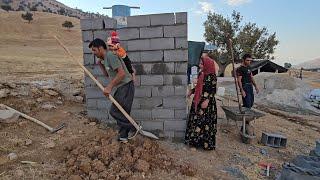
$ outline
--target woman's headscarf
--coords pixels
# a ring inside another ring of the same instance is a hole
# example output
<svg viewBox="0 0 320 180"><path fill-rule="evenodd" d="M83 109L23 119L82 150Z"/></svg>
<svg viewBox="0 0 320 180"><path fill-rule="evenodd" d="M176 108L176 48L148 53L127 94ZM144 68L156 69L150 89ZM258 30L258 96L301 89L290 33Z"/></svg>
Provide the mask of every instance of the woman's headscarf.
<svg viewBox="0 0 320 180"><path fill-rule="evenodd" d="M203 89L203 85L205 77L209 75L210 74L215 74L215 67L214 60L208 57L204 57L206 58L202 58L201 60L203 64L203 69L200 73L198 79L197 84L195 88L195 92L194 101L195 109L197 112L197 108L200 101Z"/></svg>

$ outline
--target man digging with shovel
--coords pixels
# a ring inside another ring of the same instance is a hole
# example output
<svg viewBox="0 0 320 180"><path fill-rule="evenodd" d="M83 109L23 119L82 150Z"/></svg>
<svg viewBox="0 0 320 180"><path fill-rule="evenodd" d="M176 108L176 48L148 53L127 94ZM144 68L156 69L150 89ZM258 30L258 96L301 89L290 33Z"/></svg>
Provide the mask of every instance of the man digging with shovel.
<svg viewBox="0 0 320 180"><path fill-rule="evenodd" d="M134 96L135 88L131 76L126 67L122 59L110 51L107 50L107 46L103 40L97 38L92 41L89 45L94 55L103 61L102 63L104 66L109 76L110 80L108 84L104 89L104 94L108 97L111 92L115 87L116 90L114 94L114 98L123 108L128 114L130 114ZM119 127L119 136L118 141L125 143L130 139L138 133L136 129L121 112L113 103L109 112L112 117L116 120ZM134 133L132 137L128 137L130 132Z"/></svg>

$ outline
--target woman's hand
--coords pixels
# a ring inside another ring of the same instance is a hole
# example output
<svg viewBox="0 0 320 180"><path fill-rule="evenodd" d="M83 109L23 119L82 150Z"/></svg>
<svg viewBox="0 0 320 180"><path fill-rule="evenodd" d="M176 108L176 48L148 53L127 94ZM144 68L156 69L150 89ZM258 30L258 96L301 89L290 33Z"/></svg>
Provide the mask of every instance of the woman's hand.
<svg viewBox="0 0 320 180"><path fill-rule="evenodd" d="M201 107L202 109L206 109L207 108L209 103L209 99L207 99L201 103Z"/></svg>

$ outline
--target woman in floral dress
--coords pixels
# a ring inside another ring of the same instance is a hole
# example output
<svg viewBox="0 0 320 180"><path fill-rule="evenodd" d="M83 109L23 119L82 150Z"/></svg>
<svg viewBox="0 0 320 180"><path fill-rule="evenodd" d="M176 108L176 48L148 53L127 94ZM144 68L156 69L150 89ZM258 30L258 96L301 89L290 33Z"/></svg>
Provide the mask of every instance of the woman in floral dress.
<svg viewBox="0 0 320 180"><path fill-rule="evenodd" d="M215 138L217 130L217 111L215 98L217 79L215 74L214 61L207 57L201 59L199 64L200 70L196 87L193 89L189 95L194 94L194 97L190 111L187 126L185 138L185 143L191 146L198 148L202 148L206 150L211 150L215 149L216 145L216 138Z"/></svg>

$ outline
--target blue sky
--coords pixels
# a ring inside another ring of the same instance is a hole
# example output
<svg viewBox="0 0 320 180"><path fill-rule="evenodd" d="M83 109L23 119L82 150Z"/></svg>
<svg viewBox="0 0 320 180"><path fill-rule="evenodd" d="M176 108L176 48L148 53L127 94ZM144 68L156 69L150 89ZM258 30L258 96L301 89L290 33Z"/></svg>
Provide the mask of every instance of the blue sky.
<svg viewBox="0 0 320 180"><path fill-rule="evenodd" d="M134 9L131 11L132 15L147 14L188 11L188 40L205 41L203 36L204 30L203 23L206 19L208 11L219 13L225 16L230 16L233 10L239 11L244 18L244 22L255 22L260 27L265 26L271 32L276 32L280 43L277 47L275 55L277 59L274 61L282 65L285 62L290 62L293 64L297 64L320 57L320 0L162 0L158 1L148 0L123 0L119 1L103 0L58 0L71 7L76 7L84 11L97 12L111 16L111 10L103 10L102 7L106 6L110 6L118 4L134 6L140 6L142 9Z"/></svg>

